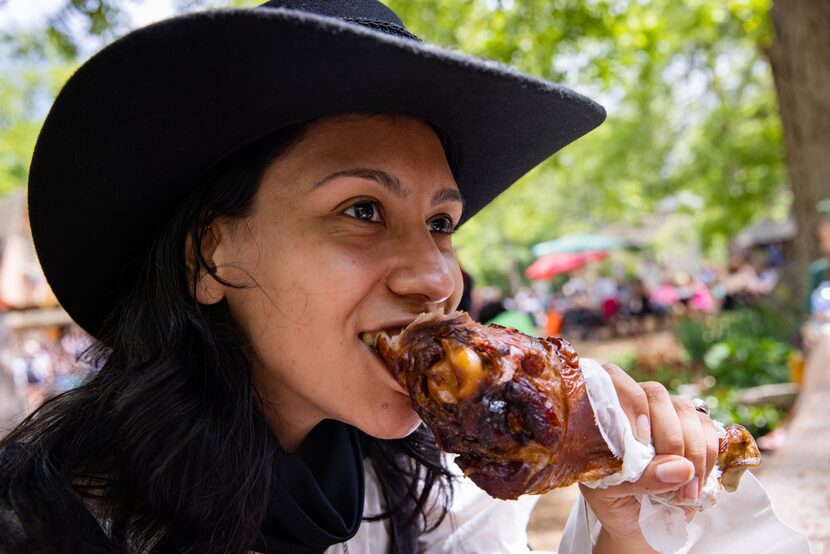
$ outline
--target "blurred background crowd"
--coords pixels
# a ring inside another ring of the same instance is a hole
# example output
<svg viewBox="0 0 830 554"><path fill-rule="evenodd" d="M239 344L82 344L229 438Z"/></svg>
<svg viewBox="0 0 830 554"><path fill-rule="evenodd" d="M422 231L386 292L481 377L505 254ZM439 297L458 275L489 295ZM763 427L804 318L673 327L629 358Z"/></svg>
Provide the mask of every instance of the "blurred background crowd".
<svg viewBox="0 0 830 554"><path fill-rule="evenodd" d="M778 282L784 258L776 245L733 254L726 265L704 260L696 271L671 271L651 261L646 254L630 268L621 262L617 264L607 261L589 268L590 257L575 254L570 257L585 260L587 265L556 275L551 283L540 282L533 286L521 287L514 295L505 297L497 287L484 287L473 289L470 311L482 322L497 322L504 320L504 312L516 313L515 322L529 333L541 335L564 335L584 340L634 335L664 329L677 318L697 314L715 314L753 305L758 300L770 295Z"/></svg>

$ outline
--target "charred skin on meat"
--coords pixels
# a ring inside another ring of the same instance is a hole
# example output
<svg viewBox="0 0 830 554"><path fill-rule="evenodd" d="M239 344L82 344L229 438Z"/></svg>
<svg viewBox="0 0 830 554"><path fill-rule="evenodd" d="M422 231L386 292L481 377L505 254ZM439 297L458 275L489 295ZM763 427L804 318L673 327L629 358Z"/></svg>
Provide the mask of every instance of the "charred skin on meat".
<svg viewBox="0 0 830 554"><path fill-rule="evenodd" d="M457 454L456 462L475 483L495 498L513 499L523 494L538 494L582 480L598 479L617 472L622 464L610 451L596 426L575 350L561 338L537 339L497 325L486 327L471 320L467 314L458 312L447 316L423 315L394 339L380 334L375 345L392 373L408 391L416 411L433 432L440 449Z"/></svg>

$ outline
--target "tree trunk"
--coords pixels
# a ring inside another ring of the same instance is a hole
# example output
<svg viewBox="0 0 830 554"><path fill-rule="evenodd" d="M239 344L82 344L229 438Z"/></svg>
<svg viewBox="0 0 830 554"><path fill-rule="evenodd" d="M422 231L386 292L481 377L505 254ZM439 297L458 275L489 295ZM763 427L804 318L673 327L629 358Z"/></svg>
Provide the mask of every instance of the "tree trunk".
<svg viewBox="0 0 830 554"><path fill-rule="evenodd" d="M782 123L790 185L793 197L791 212L798 227L784 281L800 307L805 292L808 264L820 256L815 233L819 220L815 205L819 200L830 197L830 0L773 0L771 15L775 33L775 42L768 53L776 86Z"/></svg>

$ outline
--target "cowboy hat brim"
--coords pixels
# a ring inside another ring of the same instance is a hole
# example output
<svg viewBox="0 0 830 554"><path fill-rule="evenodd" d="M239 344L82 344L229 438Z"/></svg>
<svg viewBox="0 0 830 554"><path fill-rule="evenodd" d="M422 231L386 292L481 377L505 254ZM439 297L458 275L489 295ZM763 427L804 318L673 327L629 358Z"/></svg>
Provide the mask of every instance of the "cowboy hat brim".
<svg viewBox="0 0 830 554"><path fill-rule="evenodd" d="M29 179L29 209L34 241L43 270L57 298L77 323L94 335L118 301L132 286L144 256L176 206L209 168L229 154L271 132L287 126L333 114L354 112L406 114L424 120L447 134L455 153L453 170L466 203L465 219L472 216L529 170L602 122L606 114L600 105L568 89L496 64L333 18L287 9L244 9L203 12L172 18L130 33L93 56L64 86L46 119L35 149Z"/></svg>

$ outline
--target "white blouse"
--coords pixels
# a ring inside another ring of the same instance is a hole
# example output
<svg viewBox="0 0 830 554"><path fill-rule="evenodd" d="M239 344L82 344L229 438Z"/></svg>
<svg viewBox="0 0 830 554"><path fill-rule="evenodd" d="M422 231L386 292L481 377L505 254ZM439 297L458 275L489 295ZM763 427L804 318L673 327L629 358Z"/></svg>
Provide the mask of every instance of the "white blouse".
<svg viewBox="0 0 830 554"><path fill-rule="evenodd" d="M526 530L530 514L539 497L526 495L515 501L494 500L458 471L454 489L453 501L445 518L437 528L419 537L419 552L434 554L445 553L462 554L515 553L529 553ZM382 554L388 552L390 547L388 519L380 521L363 521L355 537L344 543L334 545L326 550L326 554ZM376 515L383 510L381 490L371 463L367 461L365 465L365 483L364 516ZM450 460L448 465L455 473L457 466Z"/></svg>

